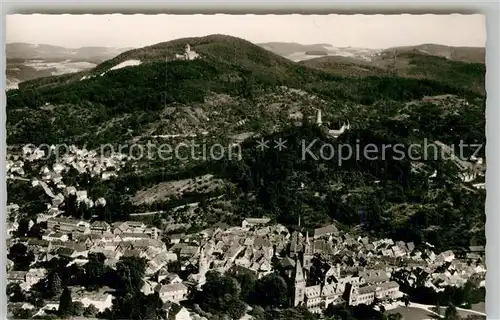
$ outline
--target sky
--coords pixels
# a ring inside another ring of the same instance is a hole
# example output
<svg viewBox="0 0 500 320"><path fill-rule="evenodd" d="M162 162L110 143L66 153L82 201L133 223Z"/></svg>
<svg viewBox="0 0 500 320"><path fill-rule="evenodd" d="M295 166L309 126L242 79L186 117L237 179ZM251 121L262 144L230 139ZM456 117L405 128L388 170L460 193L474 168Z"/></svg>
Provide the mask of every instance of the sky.
<svg viewBox="0 0 500 320"><path fill-rule="evenodd" d="M477 46L484 47L486 43L486 31L485 16L477 14L471 15L450 14L452 15L297 15L228 15L224 14L210 15L123 15L119 14L105 15L56 15L34 14L32 15L8 15L6 21L6 43L23 42L35 44L49 44L72 48L85 46L140 47L184 37L195 37L218 33L240 37L255 43L272 42L295 42L303 44L325 43L339 47L386 48L398 46L432 43L454 46Z"/></svg>

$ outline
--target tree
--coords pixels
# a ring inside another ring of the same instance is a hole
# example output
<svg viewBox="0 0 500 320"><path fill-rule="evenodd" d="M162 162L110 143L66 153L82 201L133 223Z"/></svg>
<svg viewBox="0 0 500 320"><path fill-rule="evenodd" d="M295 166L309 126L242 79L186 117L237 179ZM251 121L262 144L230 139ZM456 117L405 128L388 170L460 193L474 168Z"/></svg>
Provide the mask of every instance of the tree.
<svg viewBox="0 0 500 320"><path fill-rule="evenodd" d="M408 307L410 303L408 295L405 295L403 298L403 300L406 308L407 307Z"/></svg>
<svg viewBox="0 0 500 320"><path fill-rule="evenodd" d="M44 306L45 304L44 299L43 301L43 296L40 292L33 290L30 291L30 296L28 300L28 301L36 307L40 308Z"/></svg>
<svg viewBox="0 0 500 320"><path fill-rule="evenodd" d="M233 276L239 283L241 288L240 299L248 302L251 294L254 291L257 280L256 276L253 273L249 272L241 272L241 273L233 275Z"/></svg>
<svg viewBox="0 0 500 320"><path fill-rule="evenodd" d="M263 306L280 307L286 304L288 298L287 296L288 288L286 283L284 279L280 276L276 274L272 273L272 274L267 275L257 281L254 292L252 294L252 301L256 304Z"/></svg>
<svg viewBox="0 0 500 320"><path fill-rule="evenodd" d="M78 301L73 303L72 314L72 315L77 316L81 316L84 314L85 308L82 302Z"/></svg>
<svg viewBox="0 0 500 320"><path fill-rule="evenodd" d="M439 315L441 315L441 309L439 301L439 299L436 303L435 310L436 308L436 313Z"/></svg>
<svg viewBox="0 0 500 320"><path fill-rule="evenodd" d="M71 293L67 286L65 287L60 297L59 304L58 314L59 316L64 318L71 315L73 312L73 304L71 296Z"/></svg>
<svg viewBox="0 0 500 320"><path fill-rule="evenodd" d="M41 224L35 223L28 232L27 235L29 237L41 239L43 234L43 230L40 225Z"/></svg>
<svg viewBox="0 0 500 320"><path fill-rule="evenodd" d="M252 316L257 320L261 320L265 319L265 311L262 307L257 305L256 307L255 305L250 313L251 317Z"/></svg>
<svg viewBox="0 0 500 320"><path fill-rule="evenodd" d="M230 301L226 304L227 308L227 313L231 318L232 319L239 319L245 315L246 310L247 306L246 303L241 300L237 299L239 298L236 298L229 300Z"/></svg>
<svg viewBox="0 0 500 320"><path fill-rule="evenodd" d="M333 303L329 304L325 311L325 315L327 316L334 317L333 319L349 320L355 320L351 312L345 304L339 305L334 305Z"/></svg>
<svg viewBox="0 0 500 320"><path fill-rule="evenodd" d="M209 271L206 275L206 281L202 288L202 290L195 295L194 302L199 304L202 309L207 312L223 314L229 315L233 318L239 318L245 314L246 306L244 302L240 300L241 288L237 280L230 276L224 275L216 271Z"/></svg>
<svg viewBox="0 0 500 320"><path fill-rule="evenodd" d="M32 318L33 314L33 312L29 309L18 308L14 310L13 311L13 318L23 320Z"/></svg>
<svg viewBox="0 0 500 320"><path fill-rule="evenodd" d="M87 284L87 277L85 273L85 268L83 267L78 264L73 264L68 268L68 272L69 278L68 285L73 286L78 285L78 286Z"/></svg>
<svg viewBox="0 0 500 320"><path fill-rule="evenodd" d="M89 254L89 260L84 266L85 273L86 277L86 287L92 290L99 288L98 287L102 284L101 280L105 272L106 268L104 264L105 258L101 252L96 254L92 253L93 254Z"/></svg>
<svg viewBox="0 0 500 320"><path fill-rule="evenodd" d="M400 313L392 313L387 316L387 320L402 320L403 318L402 314Z"/></svg>
<svg viewBox="0 0 500 320"><path fill-rule="evenodd" d="M85 309L83 315L86 317L94 317L100 311L92 304L91 304L86 308Z"/></svg>
<svg viewBox="0 0 500 320"><path fill-rule="evenodd" d="M13 261L15 270L23 271L27 271L34 260L35 259L34 254L30 251L28 249L24 244L20 243L16 243L10 247L9 253L7 258Z"/></svg>
<svg viewBox="0 0 500 320"><path fill-rule="evenodd" d="M10 303L11 302L21 302L26 301L26 298L19 284L15 283L10 283L7 285L6 292Z"/></svg>
<svg viewBox="0 0 500 320"><path fill-rule="evenodd" d="M30 229L29 224L30 220L26 219L21 219L18 224L18 228L16 232L16 237L24 237L28 233Z"/></svg>
<svg viewBox="0 0 500 320"><path fill-rule="evenodd" d="M177 261L169 261L167 264L167 270L172 273L180 274L182 270L180 261L176 260Z"/></svg>
<svg viewBox="0 0 500 320"><path fill-rule="evenodd" d="M459 320L460 318L458 315L458 313L456 307L453 305L449 305L445 312L444 319L447 320Z"/></svg>
<svg viewBox="0 0 500 320"><path fill-rule="evenodd" d="M139 292L142 287L143 283L143 279L146 267L146 262L144 258L130 257L124 257L122 256L116 265L116 269L117 273L120 278L120 289L127 293Z"/></svg>
<svg viewBox="0 0 500 320"><path fill-rule="evenodd" d="M49 275L48 277L47 290L47 294L51 297L53 297L59 295L62 291L63 290L62 286L62 282L59 276L56 272L52 271Z"/></svg>
<svg viewBox="0 0 500 320"><path fill-rule="evenodd" d="M146 296L141 292L134 293L136 294L128 293L123 296L118 296L113 300L113 304L110 312L107 312L106 318L119 319L155 319L157 311L163 304L157 293Z"/></svg>

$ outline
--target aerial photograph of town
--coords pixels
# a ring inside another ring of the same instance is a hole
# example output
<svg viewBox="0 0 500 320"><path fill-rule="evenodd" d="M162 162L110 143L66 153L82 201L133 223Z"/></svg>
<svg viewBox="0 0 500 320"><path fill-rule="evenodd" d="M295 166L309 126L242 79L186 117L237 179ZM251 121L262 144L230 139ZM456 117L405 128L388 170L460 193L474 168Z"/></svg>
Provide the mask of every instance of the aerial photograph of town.
<svg viewBox="0 0 500 320"><path fill-rule="evenodd" d="M486 319L485 204L486 143L485 16L477 14L421 15L123 15L119 14L83 15L14 14L6 17L6 135L7 319L316 320L375 320Z"/></svg>

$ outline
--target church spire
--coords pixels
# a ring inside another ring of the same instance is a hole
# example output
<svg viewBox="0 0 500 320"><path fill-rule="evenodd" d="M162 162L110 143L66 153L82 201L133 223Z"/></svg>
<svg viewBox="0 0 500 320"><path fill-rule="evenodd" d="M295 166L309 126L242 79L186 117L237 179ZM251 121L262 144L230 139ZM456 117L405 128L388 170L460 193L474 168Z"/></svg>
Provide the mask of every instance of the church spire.
<svg viewBox="0 0 500 320"><path fill-rule="evenodd" d="M302 303L303 303L304 299L306 284L306 282L304 276L300 259L296 259L295 271L294 288L293 306L297 306Z"/></svg>
<svg viewBox="0 0 500 320"><path fill-rule="evenodd" d="M302 266L299 259L296 260L295 278L295 283L297 283L305 280L304 278Z"/></svg>
<svg viewBox="0 0 500 320"><path fill-rule="evenodd" d="M201 247L200 251L200 255L198 265L200 275L201 274L205 274L208 270L208 262L206 258L205 251L204 247Z"/></svg>

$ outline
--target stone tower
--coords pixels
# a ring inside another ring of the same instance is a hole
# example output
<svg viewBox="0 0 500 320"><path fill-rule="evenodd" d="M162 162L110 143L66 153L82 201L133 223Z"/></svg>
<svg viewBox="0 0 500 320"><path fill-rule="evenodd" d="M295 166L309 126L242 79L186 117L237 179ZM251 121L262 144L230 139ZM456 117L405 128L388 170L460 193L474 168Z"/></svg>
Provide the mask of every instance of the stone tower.
<svg viewBox="0 0 500 320"><path fill-rule="evenodd" d="M198 263L199 273L199 274L204 276L209 269L209 263L205 253L203 246L200 251L200 255Z"/></svg>
<svg viewBox="0 0 500 320"><path fill-rule="evenodd" d="M306 283L303 273L302 266L300 262L300 259L296 259L296 266L294 282L294 294L293 305L294 307L299 305L304 302L305 291Z"/></svg>
<svg viewBox="0 0 500 320"><path fill-rule="evenodd" d="M322 113L321 109L317 109L316 116L316 124L319 126L323 125L322 124Z"/></svg>
<svg viewBox="0 0 500 320"><path fill-rule="evenodd" d="M311 263L313 257L314 251L313 253L313 248L308 235L308 232L306 232L306 236L304 248L303 257L303 266L308 272L310 271Z"/></svg>

